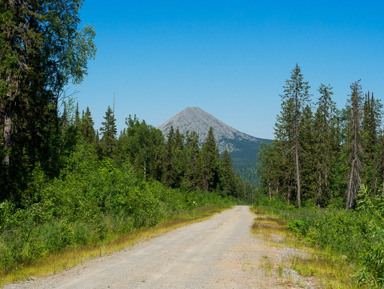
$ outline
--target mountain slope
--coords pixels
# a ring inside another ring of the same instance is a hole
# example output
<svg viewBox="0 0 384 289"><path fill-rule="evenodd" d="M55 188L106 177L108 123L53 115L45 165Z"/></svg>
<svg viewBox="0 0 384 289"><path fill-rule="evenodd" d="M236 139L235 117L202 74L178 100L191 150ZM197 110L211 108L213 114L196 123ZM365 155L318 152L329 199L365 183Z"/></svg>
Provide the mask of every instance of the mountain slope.
<svg viewBox="0 0 384 289"><path fill-rule="evenodd" d="M229 126L212 115L197 107L188 107L158 127L163 132L164 136L168 135L172 125L176 130L178 128L181 133L184 134L188 131L195 131L200 136L200 144L204 141L207 136L209 128L212 126L214 133L220 153L227 149L231 156L234 168L239 172L245 171L254 170L257 160L257 154L259 150L259 147L262 142L271 142L271 140L257 138L241 132Z"/></svg>

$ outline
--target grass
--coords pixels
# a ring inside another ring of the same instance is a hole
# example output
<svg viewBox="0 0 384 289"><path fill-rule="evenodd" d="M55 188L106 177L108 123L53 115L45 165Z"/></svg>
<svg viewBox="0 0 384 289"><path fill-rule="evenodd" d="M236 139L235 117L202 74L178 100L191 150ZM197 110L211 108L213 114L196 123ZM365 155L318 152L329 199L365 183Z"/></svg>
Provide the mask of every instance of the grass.
<svg viewBox="0 0 384 289"><path fill-rule="evenodd" d="M18 281L25 281L48 276L84 263L89 260L107 255L133 245L140 241L144 241L148 239L153 238L177 228L183 226L208 219L214 214L219 213L226 209L213 206L197 208L192 214L189 212L173 220L163 223L151 228L141 229L126 235L116 235L108 241L92 246L85 246L67 249L60 253L51 255L39 262L4 273L0 277L0 288L7 284Z"/></svg>
<svg viewBox="0 0 384 289"><path fill-rule="evenodd" d="M283 274L284 268L289 268L297 272L300 276L307 277L315 277L323 288L332 289L343 288L347 289L368 288L363 286L358 286L352 276L355 274L356 270L352 265L348 263L348 259L344 256L340 256L326 250L322 250L315 247L309 247L303 242L296 238L290 231L286 229L286 222L280 220L275 216L267 214L260 210L252 210L256 215L255 221L252 227L252 232L257 235L261 236L270 242L270 246L287 247L298 249L305 253L300 256L296 255L284 261L277 266L270 264L268 257L261 260L261 268L265 269L268 276L271 276L271 267L277 270L276 275L282 278ZM280 239L275 237L280 235ZM277 238L280 242L276 242Z"/></svg>

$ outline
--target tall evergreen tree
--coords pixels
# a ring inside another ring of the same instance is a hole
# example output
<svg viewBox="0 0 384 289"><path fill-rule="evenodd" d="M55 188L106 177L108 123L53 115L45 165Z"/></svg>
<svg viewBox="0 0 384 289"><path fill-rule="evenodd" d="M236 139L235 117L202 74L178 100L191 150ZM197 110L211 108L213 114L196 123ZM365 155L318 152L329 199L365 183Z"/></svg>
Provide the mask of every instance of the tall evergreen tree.
<svg viewBox="0 0 384 289"><path fill-rule="evenodd" d="M199 168L201 185L202 189L207 191L211 191L216 189L219 182L219 153L213 131L212 127L210 127L207 137L205 141L202 146L201 153L199 157Z"/></svg>
<svg viewBox="0 0 384 289"><path fill-rule="evenodd" d="M237 190L236 183L237 183L236 176L233 170L232 161L229 152L225 149L220 159L220 187L223 192L228 195L235 196L237 196L236 188Z"/></svg>
<svg viewBox="0 0 384 289"><path fill-rule="evenodd" d="M348 109L347 134L346 147L348 154L349 171L348 174L348 185L346 195L346 209L350 209L354 207L356 198L362 182L361 179L361 175L363 170L361 162L362 156L362 142L361 129L362 107L362 100L363 102L362 91L360 81L356 81L350 85L351 93L351 97L348 101L347 111Z"/></svg>
<svg viewBox="0 0 384 289"><path fill-rule="evenodd" d="M82 135L87 142L87 143L94 144L95 142L95 137L94 122L92 118L90 109L87 106L85 113L83 113L79 126L80 126L80 131Z"/></svg>
<svg viewBox="0 0 384 289"><path fill-rule="evenodd" d="M315 200L315 193L317 186L315 159L317 152L315 149L314 124L313 114L310 106L308 104L303 110L301 117L301 122L299 130L300 139L299 140L299 144L301 152L300 166L302 178L302 191L301 195L302 199L311 200Z"/></svg>
<svg viewBox="0 0 384 289"><path fill-rule="evenodd" d="M363 109L362 124L362 144L364 148L364 157L362 161L364 170L364 179L367 185L371 190L372 194L376 193L379 174L378 175L379 167L379 133L381 124L382 112L382 106L380 102L374 98L374 95L368 92L365 97Z"/></svg>
<svg viewBox="0 0 384 289"><path fill-rule="evenodd" d="M115 122L116 122L115 118L114 113L110 107L109 105L108 108L104 117L105 122L102 122L102 126L100 129L101 134L102 132L102 137L100 141L101 146L103 153L103 155L107 157L111 157L112 155L116 140L116 135L117 131Z"/></svg>
<svg viewBox="0 0 384 289"><path fill-rule="evenodd" d="M2 177L0 187L6 189L0 199L17 190L11 186L24 183L28 176L28 168L33 166L35 162L40 162L47 173L56 171L59 140L58 113L58 101L64 87L70 82L79 83L82 79L86 72L88 59L93 57L96 50L93 42L94 32L92 28L86 27L82 30L77 29L80 23L79 12L82 0L47 0L41 1L0 1L0 68L0 124L1 138L0 142L4 156L1 162Z"/></svg>
<svg viewBox="0 0 384 289"><path fill-rule="evenodd" d="M322 206L326 205L330 198L331 170L334 167L339 146L336 113L336 106L332 98L333 92L332 87L321 84L318 90L320 94L318 99L314 122L314 151L313 155L317 184L315 188L315 194L316 204Z"/></svg>
<svg viewBox="0 0 384 289"><path fill-rule="evenodd" d="M186 134L186 145L185 143L186 149L186 168L185 177L184 181L187 188L191 190L200 190L198 176L199 176L198 167L198 160L200 152L199 143L199 135L195 132L191 132L187 131Z"/></svg>
<svg viewBox="0 0 384 289"><path fill-rule="evenodd" d="M295 170L295 182L297 201L297 205L301 207L301 184L300 161L301 148L300 147L300 129L302 113L309 100L309 93L308 91L310 87L303 79L300 67L297 64L291 73L291 77L287 79L284 87L284 94L281 95L282 101L282 109L281 114L277 118L277 122L275 126L275 132L277 143L284 149L287 160L288 166L293 166ZM290 175L288 182L291 181Z"/></svg>

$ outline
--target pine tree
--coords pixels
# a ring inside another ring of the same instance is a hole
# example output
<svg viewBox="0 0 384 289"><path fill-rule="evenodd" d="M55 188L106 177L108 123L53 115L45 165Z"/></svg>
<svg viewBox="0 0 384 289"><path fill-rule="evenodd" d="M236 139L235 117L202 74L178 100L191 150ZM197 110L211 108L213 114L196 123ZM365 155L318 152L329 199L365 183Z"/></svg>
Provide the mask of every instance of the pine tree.
<svg viewBox="0 0 384 289"><path fill-rule="evenodd" d="M115 122L116 122L114 115L114 113L110 107L109 105L108 108L104 117L105 122L102 122L102 126L100 129L101 134L102 132L102 137L100 141L101 146L103 153L103 155L107 157L111 157L112 155L116 140L116 135L117 131Z"/></svg>
<svg viewBox="0 0 384 289"><path fill-rule="evenodd" d="M359 80L351 84L351 97L348 101L348 105L347 107L348 111L347 132L347 139L345 144L347 148L349 166L348 179L348 185L346 195L346 209L350 209L354 207L356 198L362 182L361 175L363 170L361 162L362 156L362 149L361 144L362 140L361 131L362 103L362 90L360 82Z"/></svg>

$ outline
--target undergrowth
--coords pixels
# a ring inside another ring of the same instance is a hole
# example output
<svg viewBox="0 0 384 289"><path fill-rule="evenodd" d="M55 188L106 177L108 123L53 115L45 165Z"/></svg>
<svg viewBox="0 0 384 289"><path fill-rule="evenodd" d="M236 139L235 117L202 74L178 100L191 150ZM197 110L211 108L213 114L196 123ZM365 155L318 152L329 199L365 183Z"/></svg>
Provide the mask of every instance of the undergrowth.
<svg viewBox="0 0 384 289"><path fill-rule="evenodd" d="M70 163L58 179L47 180L39 168L35 169L33 180L30 185L21 204L17 205L9 200L0 203L0 283L4 282L6 276L11 274L15 276L25 268L41 263L53 256L57 256L64 252L78 251L82 248L102 248L106 244L117 242L121 237L141 229L150 228L162 223L178 220L192 219L197 216L203 214L205 210L210 211L230 206L235 203L235 199L220 196L217 192L190 192L178 189L170 189L155 181L143 181L137 177L129 163L117 164L108 159L100 161L90 153L80 148L74 154Z"/></svg>
<svg viewBox="0 0 384 289"><path fill-rule="evenodd" d="M316 207L306 207L298 209L287 205L282 200L272 199L260 199L255 208L277 215L283 220L287 222L286 228L292 232L307 245L321 250L308 259L299 259L293 260L294 268L302 273L311 275L316 274L323 277L328 283L327 288L349 288L344 285L338 287L329 280L339 280L340 285L348 281L353 287L353 283L371 288L384 288L384 200L380 197L372 198L366 188L362 188L361 193L358 198L356 210L339 210L331 208L323 209Z"/></svg>

